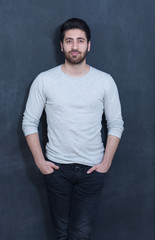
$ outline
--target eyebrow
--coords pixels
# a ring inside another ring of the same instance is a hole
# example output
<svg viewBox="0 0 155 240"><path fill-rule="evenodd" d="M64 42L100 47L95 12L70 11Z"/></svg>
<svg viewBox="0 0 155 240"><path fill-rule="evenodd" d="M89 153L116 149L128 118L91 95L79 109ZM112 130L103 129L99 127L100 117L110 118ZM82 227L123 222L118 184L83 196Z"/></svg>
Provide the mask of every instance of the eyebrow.
<svg viewBox="0 0 155 240"><path fill-rule="evenodd" d="M84 40L85 42L86 39L82 37L79 37L76 39L80 40ZM64 39L66 40L64 41L69 40L73 40L73 38L69 37L68 37Z"/></svg>

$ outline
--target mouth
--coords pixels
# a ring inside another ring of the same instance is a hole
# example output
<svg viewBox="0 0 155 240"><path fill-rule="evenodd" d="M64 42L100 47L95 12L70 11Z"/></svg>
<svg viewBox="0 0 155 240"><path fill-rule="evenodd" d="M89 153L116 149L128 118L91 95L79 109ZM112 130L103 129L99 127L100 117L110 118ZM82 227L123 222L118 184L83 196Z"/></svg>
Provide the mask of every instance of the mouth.
<svg viewBox="0 0 155 240"><path fill-rule="evenodd" d="M71 55L76 56L80 54L81 53L73 51L69 53L71 53Z"/></svg>

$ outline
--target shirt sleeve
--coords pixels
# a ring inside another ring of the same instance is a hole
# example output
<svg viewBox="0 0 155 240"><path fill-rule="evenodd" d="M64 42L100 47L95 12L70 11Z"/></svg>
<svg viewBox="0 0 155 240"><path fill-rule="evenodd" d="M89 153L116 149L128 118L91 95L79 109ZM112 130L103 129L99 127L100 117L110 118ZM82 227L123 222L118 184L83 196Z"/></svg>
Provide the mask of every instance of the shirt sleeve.
<svg viewBox="0 0 155 240"><path fill-rule="evenodd" d="M108 135L112 135L117 137L120 138L124 129L124 122L122 118L121 107L118 91L117 87L112 77L109 74L109 77L107 87L105 93L104 102L104 106L105 116L107 123Z"/></svg>
<svg viewBox="0 0 155 240"><path fill-rule="evenodd" d="M45 96L43 83L42 78L40 73L33 82L30 89L29 94L26 105L26 110L25 108L22 124L22 129L24 133L25 137L26 136L30 134L37 133L38 131L38 127L41 115L45 106L46 98Z"/></svg>

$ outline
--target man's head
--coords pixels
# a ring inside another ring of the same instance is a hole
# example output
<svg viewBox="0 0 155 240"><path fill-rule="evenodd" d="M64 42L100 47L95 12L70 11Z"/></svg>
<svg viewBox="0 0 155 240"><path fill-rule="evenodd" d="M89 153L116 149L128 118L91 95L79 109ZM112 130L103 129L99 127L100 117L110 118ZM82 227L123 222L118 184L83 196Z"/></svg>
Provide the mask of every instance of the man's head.
<svg viewBox="0 0 155 240"><path fill-rule="evenodd" d="M79 64L85 61L87 53L90 49L90 30L88 26L83 20L75 18L74 18L67 20L61 27L61 33L60 37L61 41L61 51L64 53L65 59L68 63L73 64Z"/></svg>
<svg viewBox="0 0 155 240"><path fill-rule="evenodd" d="M65 34L66 31L72 29L79 29L85 32L86 38L87 38L87 42L89 42L91 37L91 35L89 27L85 21L81 19L77 18L73 18L69 19L62 24L61 29L60 37L60 41L63 42Z"/></svg>

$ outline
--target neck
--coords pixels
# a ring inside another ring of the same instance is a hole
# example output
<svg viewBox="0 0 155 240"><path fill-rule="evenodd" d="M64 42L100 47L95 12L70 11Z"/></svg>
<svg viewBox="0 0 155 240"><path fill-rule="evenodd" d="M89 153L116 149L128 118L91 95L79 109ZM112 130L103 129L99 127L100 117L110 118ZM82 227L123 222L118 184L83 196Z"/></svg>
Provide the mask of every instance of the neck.
<svg viewBox="0 0 155 240"><path fill-rule="evenodd" d="M76 65L69 63L66 59L65 62L62 66L62 70L65 74L75 77L80 77L84 75L88 72L90 67L86 64L86 60L79 64L74 64Z"/></svg>

